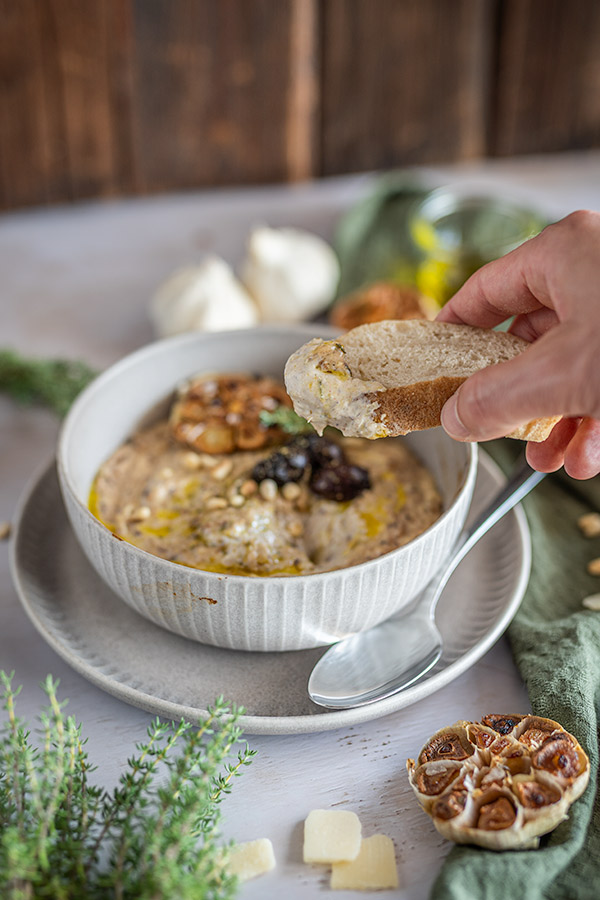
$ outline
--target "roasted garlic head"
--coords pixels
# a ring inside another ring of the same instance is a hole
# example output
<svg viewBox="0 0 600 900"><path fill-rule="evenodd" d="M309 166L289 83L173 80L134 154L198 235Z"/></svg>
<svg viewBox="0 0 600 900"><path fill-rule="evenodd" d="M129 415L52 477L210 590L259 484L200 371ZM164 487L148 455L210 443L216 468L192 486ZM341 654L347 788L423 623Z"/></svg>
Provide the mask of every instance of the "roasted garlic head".
<svg viewBox="0 0 600 900"><path fill-rule="evenodd" d="M460 721L435 733L423 747L416 762L412 758L407 761L409 780L420 804L431 817L436 828L444 837L458 843L471 843L495 850L536 848L539 843L539 836L551 831L566 817L569 806L585 791L589 778L589 760L577 740L556 722L539 716L489 714L479 722Z"/></svg>
<svg viewBox="0 0 600 900"><path fill-rule="evenodd" d="M287 436L278 426L266 425L261 421L261 412L267 411L271 412L280 406L291 407L291 402L282 385L268 376L237 374L226 375L214 374L195 377L181 387L170 414L171 431L176 441L199 453L216 454L231 453L238 450L254 450L284 442Z"/></svg>

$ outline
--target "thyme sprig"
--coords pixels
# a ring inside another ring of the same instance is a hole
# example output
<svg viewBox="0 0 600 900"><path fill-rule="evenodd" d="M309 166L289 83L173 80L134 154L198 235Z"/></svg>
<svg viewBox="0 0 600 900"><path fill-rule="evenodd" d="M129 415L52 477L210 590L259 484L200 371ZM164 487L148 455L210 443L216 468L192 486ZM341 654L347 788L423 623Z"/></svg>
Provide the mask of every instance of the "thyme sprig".
<svg viewBox="0 0 600 900"><path fill-rule="evenodd" d="M6 392L18 402L25 404L37 403L47 406L60 416L64 416L77 395L98 373L83 362L71 360L27 358L11 350L0 349L0 390Z"/></svg>
<svg viewBox="0 0 600 900"><path fill-rule="evenodd" d="M251 761L255 751L250 750L237 723L241 710L227 705L219 697L199 727L188 722L168 723L155 719L148 728L146 741L139 744L112 793L91 783L88 776L94 771L78 724L63 712L66 702L57 700L58 682L48 676L42 686L49 703L39 716L39 741L34 744L27 726L16 714L15 700L21 689L12 687L13 674L0 673L6 719L0 732L0 896L9 900L48 898L55 900L98 900L108 898L151 900L218 900L234 897L237 880L225 871L226 853L219 844L220 802L231 790L231 783ZM236 743L242 746L231 756Z"/></svg>
<svg viewBox="0 0 600 900"><path fill-rule="evenodd" d="M278 426L287 433L292 434L300 434L314 430L308 421L300 416L291 408L284 405L279 405L273 411L265 410L261 410L259 417L262 424L268 427L274 425Z"/></svg>

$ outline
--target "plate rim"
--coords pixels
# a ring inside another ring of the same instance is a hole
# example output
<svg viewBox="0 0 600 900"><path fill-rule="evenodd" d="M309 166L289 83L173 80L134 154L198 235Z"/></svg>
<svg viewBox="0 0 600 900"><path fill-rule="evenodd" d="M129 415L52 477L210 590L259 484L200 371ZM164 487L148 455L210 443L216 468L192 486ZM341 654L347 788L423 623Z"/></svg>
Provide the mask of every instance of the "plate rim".
<svg viewBox="0 0 600 900"><path fill-rule="evenodd" d="M466 671L486 653L504 633L522 601L530 577L532 553L530 531L524 511L519 503L508 515L514 517L522 556L520 571L509 601L496 621L483 637L466 652L434 675L399 693L364 706L343 710L329 710L308 715L282 716L241 715L238 721L245 734L288 735L324 732L384 717L412 705L446 686ZM45 642L72 668L100 689L126 703L167 719L198 721L207 714L207 709L188 706L155 696L104 673L80 657L70 643L62 641L49 629L37 605L28 595L18 557L24 528L24 513L44 480L56 476L56 460L53 456L36 469L18 501L13 520L13 539L10 543L9 562L12 581L20 601L29 619ZM479 464L499 487L508 480L496 462L480 447ZM220 648L231 653L245 652Z"/></svg>

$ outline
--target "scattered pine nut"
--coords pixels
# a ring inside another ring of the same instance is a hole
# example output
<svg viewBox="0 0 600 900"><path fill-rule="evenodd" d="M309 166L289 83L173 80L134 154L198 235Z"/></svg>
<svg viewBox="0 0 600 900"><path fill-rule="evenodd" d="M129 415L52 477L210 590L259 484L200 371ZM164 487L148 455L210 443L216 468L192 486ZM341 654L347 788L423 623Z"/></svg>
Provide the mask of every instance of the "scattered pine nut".
<svg viewBox="0 0 600 900"><path fill-rule="evenodd" d="M596 576L600 576L600 558L592 559L588 564L587 569L590 574Z"/></svg>
<svg viewBox="0 0 600 900"><path fill-rule="evenodd" d="M596 512L592 512L581 516L577 521L578 526L585 537L591 538L600 536L600 513Z"/></svg>
<svg viewBox="0 0 600 900"><path fill-rule="evenodd" d="M583 599L582 605L588 609L595 611L600 611L600 593L596 594L590 595Z"/></svg>
<svg viewBox="0 0 600 900"><path fill-rule="evenodd" d="M6 540L9 538L11 531L11 526L10 522L6 521L2 521L0 524L0 540Z"/></svg>

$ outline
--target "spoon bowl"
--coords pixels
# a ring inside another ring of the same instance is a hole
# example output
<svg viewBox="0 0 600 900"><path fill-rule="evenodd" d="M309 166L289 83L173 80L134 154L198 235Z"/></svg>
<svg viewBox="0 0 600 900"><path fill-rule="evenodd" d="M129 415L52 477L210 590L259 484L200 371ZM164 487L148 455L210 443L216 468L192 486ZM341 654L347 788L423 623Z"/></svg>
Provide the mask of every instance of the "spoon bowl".
<svg viewBox="0 0 600 900"><path fill-rule="evenodd" d="M490 502L470 527L463 532L451 557L408 610L370 629L347 638L332 646L319 660L312 671L308 683L308 693L314 703L327 708L342 709L362 706L386 698L412 685L426 674L438 661L442 652L442 637L435 623L435 612L438 601L451 575L473 546L505 515L515 506L545 477L545 473L534 472L524 460L517 467L507 483Z"/></svg>

